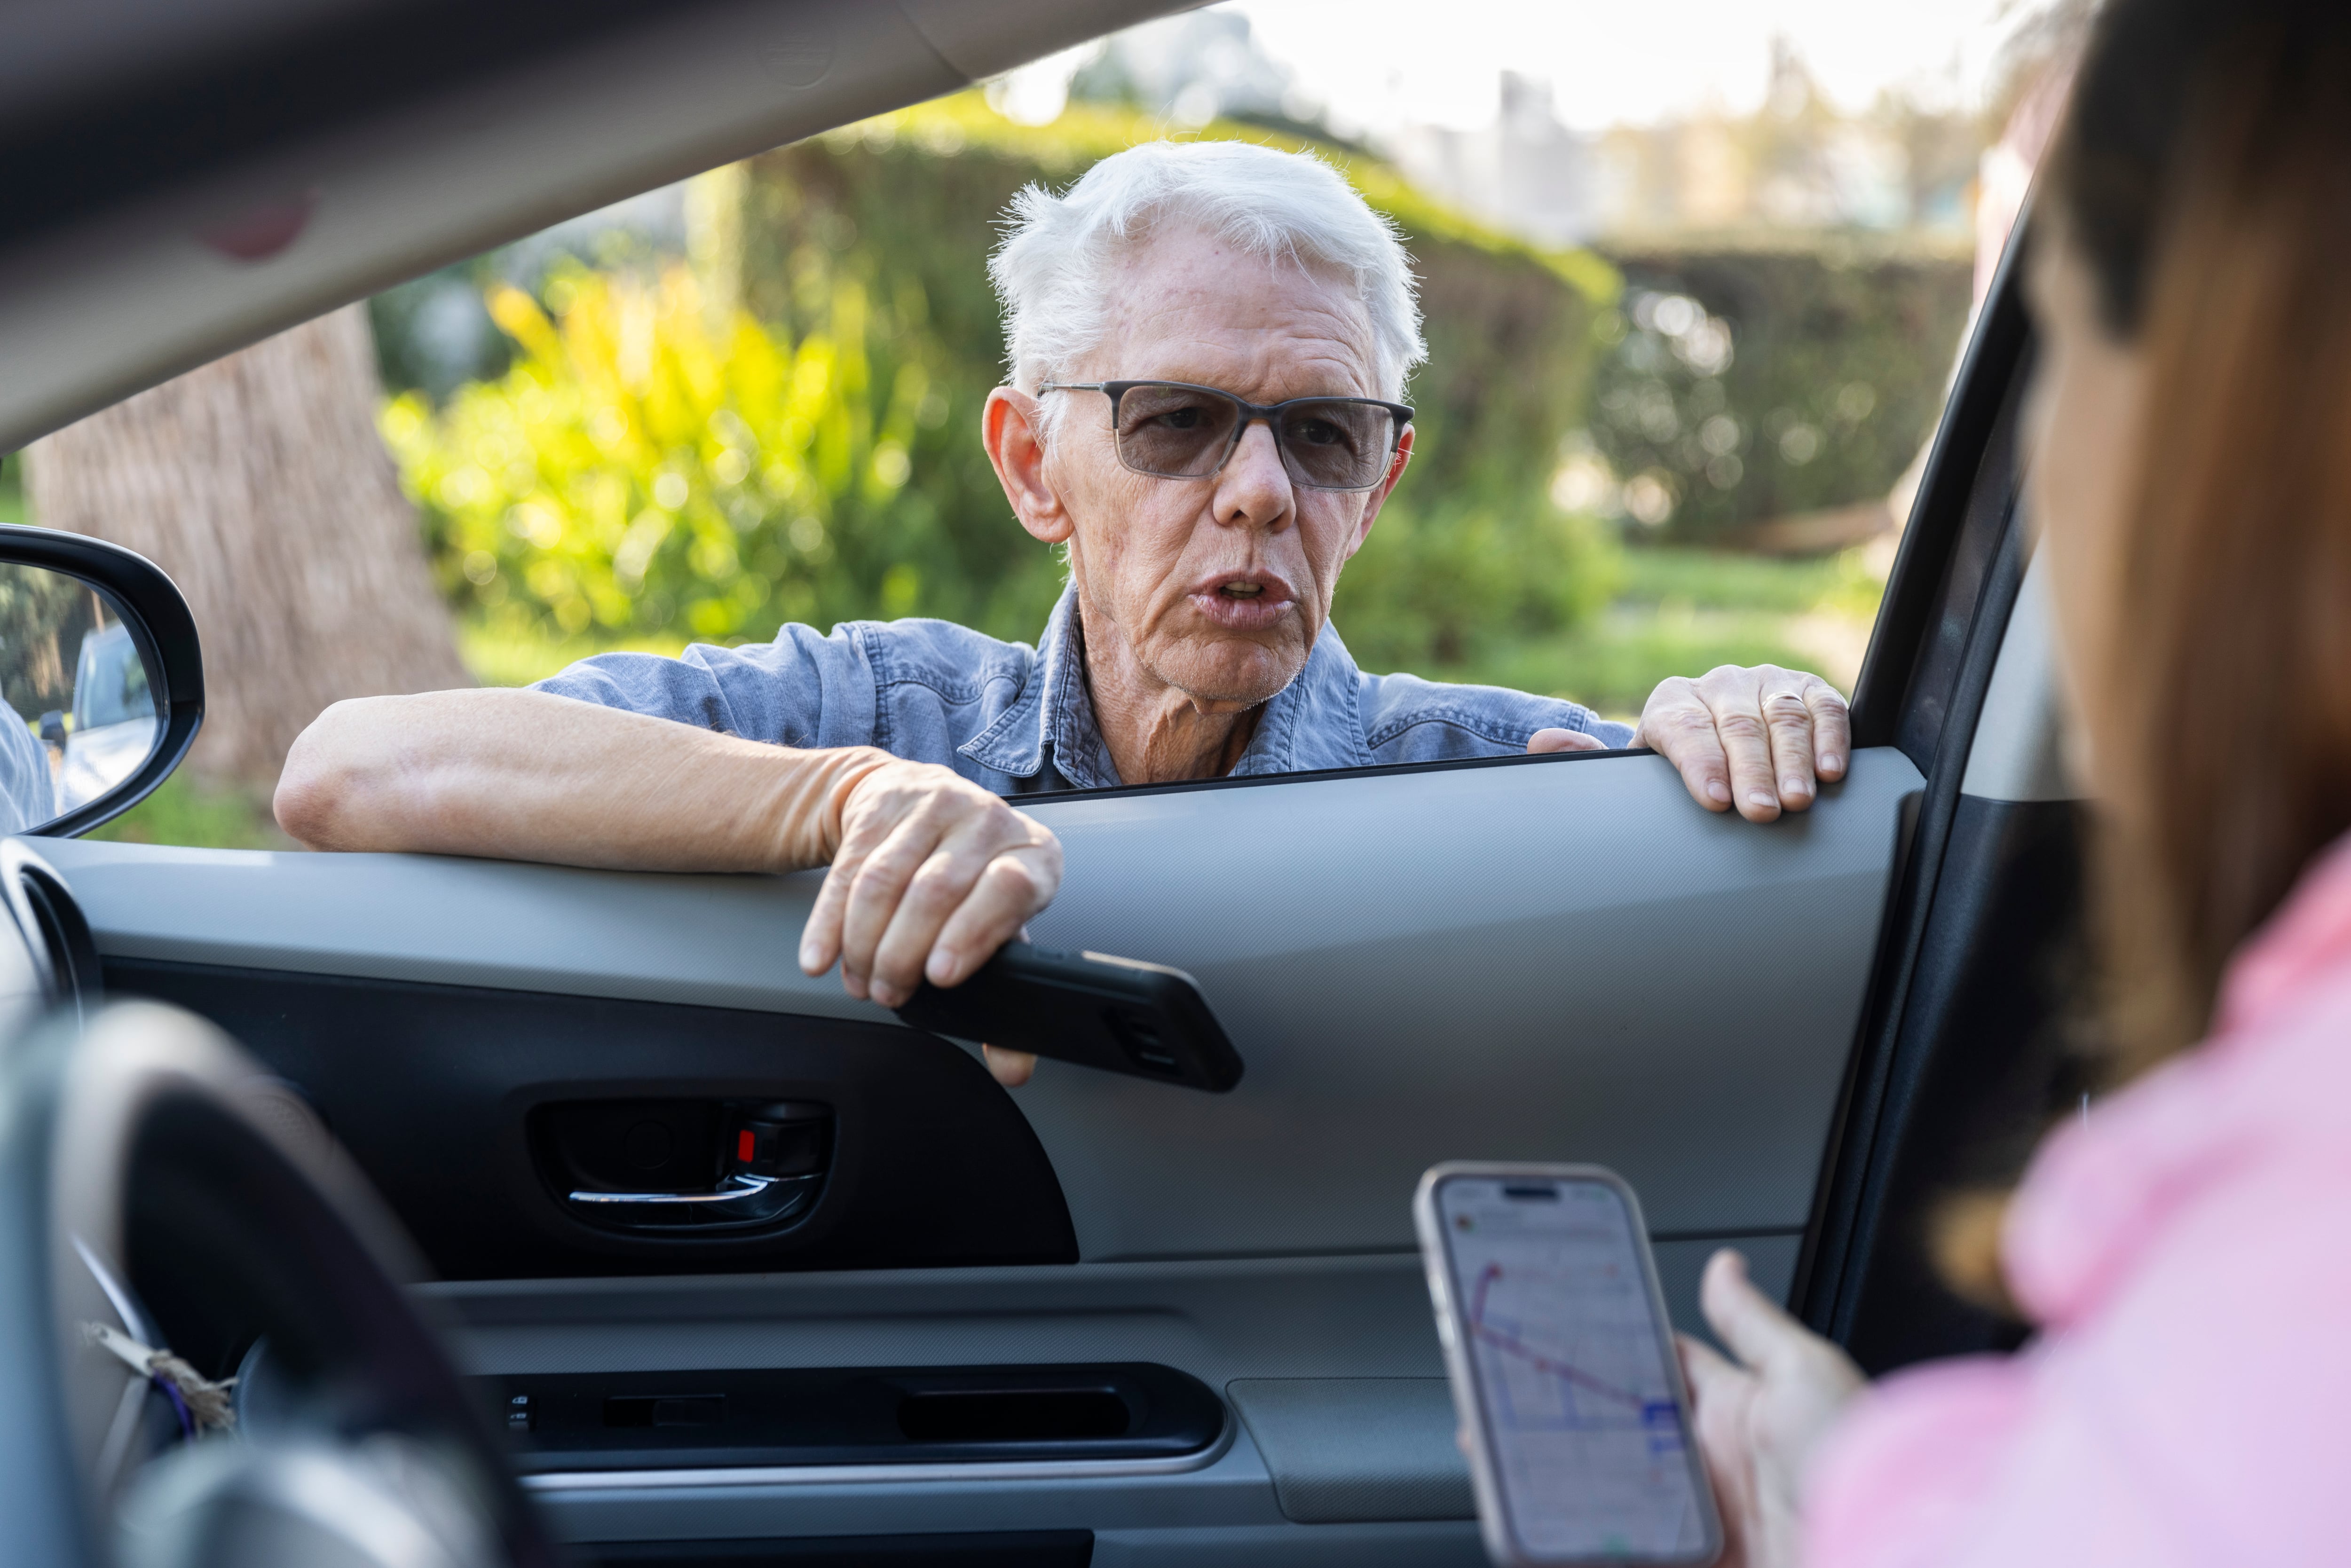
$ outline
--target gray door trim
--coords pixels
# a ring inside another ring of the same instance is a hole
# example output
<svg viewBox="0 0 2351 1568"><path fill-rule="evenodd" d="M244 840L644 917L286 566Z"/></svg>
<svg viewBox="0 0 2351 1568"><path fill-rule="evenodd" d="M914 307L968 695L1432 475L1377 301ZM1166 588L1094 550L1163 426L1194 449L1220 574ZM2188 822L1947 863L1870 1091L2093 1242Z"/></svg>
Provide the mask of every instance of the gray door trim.
<svg viewBox="0 0 2351 1568"><path fill-rule="evenodd" d="M1811 810L1764 828L1697 809L1664 760L1643 755L1572 757L1499 768L1365 775L1261 788L1052 800L1031 809L1065 838L1071 873L1035 938L1176 964L1197 976L1249 1066L1238 1090L1215 1097L1047 1061L1017 1098L1060 1174L1085 1259L1100 1260L1409 1249L1411 1184L1437 1159L1474 1156L1590 1160L1625 1172L1660 1233L1714 1235L1802 1228L1867 981L1902 803L1921 780L1898 751L1876 749ZM416 856L240 853L74 841L54 849L105 955L886 1019L791 961L815 878L648 876Z"/></svg>

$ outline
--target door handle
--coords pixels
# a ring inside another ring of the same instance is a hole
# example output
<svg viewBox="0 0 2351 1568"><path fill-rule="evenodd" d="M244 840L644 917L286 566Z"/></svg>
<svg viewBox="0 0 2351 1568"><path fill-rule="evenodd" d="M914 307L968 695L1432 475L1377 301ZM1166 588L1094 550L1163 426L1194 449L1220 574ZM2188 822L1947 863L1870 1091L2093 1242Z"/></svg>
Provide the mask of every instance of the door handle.
<svg viewBox="0 0 2351 1568"><path fill-rule="evenodd" d="M574 1190L568 1195L570 1204L591 1206L600 1222L643 1229L720 1228L769 1224L788 1217L812 1198L822 1174L775 1176L738 1171L729 1176L715 1188L704 1191L641 1193Z"/></svg>

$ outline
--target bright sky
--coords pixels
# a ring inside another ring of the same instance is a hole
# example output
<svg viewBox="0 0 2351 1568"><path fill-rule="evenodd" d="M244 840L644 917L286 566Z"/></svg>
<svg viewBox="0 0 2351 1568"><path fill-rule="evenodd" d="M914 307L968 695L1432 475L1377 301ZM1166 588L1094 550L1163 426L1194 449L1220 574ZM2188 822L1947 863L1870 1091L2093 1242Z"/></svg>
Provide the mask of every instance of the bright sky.
<svg viewBox="0 0 2351 1568"><path fill-rule="evenodd" d="M2033 6L2025 0L1229 0L1218 8L1247 15L1267 52L1295 68L1301 88L1330 106L1332 120L1377 132L1406 120L1474 128L1493 121L1499 73L1506 68L1552 80L1561 120L1580 129L1646 122L1715 101L1735 111L1761 105L1774 36L1789 37L1831 99L1848 109L1862 109L1885 87L1906 87L1930 103L1978 102L2000 42Z"/></svg>

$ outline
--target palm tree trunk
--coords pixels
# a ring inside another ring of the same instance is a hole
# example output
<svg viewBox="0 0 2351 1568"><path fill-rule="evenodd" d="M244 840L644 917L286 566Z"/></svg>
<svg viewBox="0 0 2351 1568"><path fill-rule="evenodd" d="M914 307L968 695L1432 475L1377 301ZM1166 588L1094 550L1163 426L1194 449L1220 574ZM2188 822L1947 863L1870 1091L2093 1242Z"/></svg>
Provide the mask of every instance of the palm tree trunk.
<svg viewBox="0 0 2351 1568"><path fill-rule="evenodd" d="M290 743L323 707L340 698L472 685L456 653L451 613L432 580L417 521L374 426L380 387L364 307L352 305L188 373L40 440L26 451L27 501L33 521L122 544L158 562L188 597L204 646L208 716L190 765L210 779L264 791L273 789Z"/></svg>

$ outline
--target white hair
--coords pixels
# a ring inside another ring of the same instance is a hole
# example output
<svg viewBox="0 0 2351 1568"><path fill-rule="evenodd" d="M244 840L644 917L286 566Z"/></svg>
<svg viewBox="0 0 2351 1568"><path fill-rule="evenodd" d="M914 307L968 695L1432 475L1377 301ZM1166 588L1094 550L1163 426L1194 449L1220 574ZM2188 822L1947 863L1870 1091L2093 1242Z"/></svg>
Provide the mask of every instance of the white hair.
<svg viewBox="0 0 2351 1568"><path fill-rule="evenodd" d="M1350 282L1371 326L1379 395L1401 401L1409 371L1426 358L1410 258L1390 220L1372 209L1335 169L1320 158L1238 141L1157 141L1140 144L1099 162L1060 196L1035 183L1019 192L1008 208L1006 236L988 264L1002 306L1011 384L1027 392L1066 373L1071 363L1100 342L1109 315L1109 273L1123 248L1145 240L1162 224L1183 223L1252 256L1291 260L1336 272Z"/></svg>

